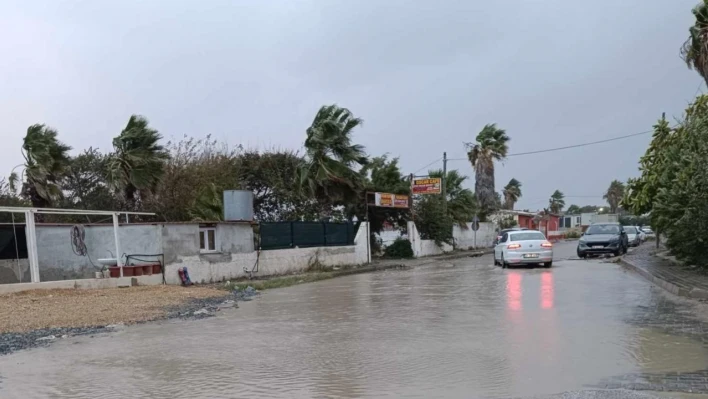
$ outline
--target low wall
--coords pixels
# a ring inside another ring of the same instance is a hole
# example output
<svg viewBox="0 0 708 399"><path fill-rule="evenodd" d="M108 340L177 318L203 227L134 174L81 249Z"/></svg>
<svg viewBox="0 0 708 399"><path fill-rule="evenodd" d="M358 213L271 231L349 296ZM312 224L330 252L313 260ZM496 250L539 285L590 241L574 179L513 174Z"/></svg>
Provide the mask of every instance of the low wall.
<svg viewBox="0 0 708 399"><path fill-rule="evenodd" d="M497 234L496 226L495 223L489 222L479 223L479 228L476 234L476 240L475 237L475 232L471 229L472 223L468 223L466 230L457 225L453 225L453 240L454 238L456 248L460 249L481 248L489 248L493 246L493 242Z"/></svg>
<svg viewBox="0 0 708 399"><path fill-rule="evenodd" d="M257 272L253 274L258 277L290 274L303 271L316 262L326 266L358 265L370 262L370 258L367 237L368 223L361 223L355 239L355 246L343 246L287 249L279 250L267 250L259 252L233 253L222 251L217 253L185 254L172 256L166 262L165 280L169 284L181 284L177 269L187 267L192 281L198 283L211 283L240 278L248 276L244 269L252 270L258 260Z"/></svg>
<svg viewBox="0 0 708 399"><path fill-rule="evenodd" d="M31 281L29 266L29 262L27 258L22 259L0 259L0 284L27 283Z"/></svg>
<svg viewBox="0 0 708 399"><path fill-rule="evenodd" d="M440 246L437 245L434 240L426 240L422 239L414 222L409 221L407 225L408 235L408 239L410 240L414 255L415 258L437 255L452 251L453 247L444 243Z"/></svg>

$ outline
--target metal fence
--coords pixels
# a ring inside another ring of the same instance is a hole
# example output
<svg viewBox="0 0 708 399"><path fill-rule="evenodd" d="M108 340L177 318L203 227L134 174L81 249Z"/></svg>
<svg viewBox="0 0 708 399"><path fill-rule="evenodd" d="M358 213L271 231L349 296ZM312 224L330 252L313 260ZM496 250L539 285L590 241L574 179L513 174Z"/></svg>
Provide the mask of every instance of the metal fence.
<svg viewBox="0 0 708 399"><path fill-rule="evenodd" d="M336 223L314 222L276 222L272 223L260 223L260 248L264 250L301 247L340 246L353 245L355 236L360 223Z"/></svg>

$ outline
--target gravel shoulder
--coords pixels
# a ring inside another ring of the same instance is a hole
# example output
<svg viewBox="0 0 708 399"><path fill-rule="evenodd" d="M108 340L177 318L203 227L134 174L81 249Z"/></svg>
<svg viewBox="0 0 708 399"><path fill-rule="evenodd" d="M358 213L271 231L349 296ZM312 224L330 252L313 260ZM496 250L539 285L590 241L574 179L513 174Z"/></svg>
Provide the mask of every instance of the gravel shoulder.
<svg viewBox="0 0 708 399"><path fill-rule="evenodd" d="M53 340L79 335L92 335L112 331L124 325L171 318L200 318L212 316L216 311L225 308L236 307L236 299L244 299L257 293L252 289L248 293L227 291L211 286L150 286L93 290L77 290L73 289L28 291L0 296L0 355L7 354L15 351L50 344Z"/></svg>

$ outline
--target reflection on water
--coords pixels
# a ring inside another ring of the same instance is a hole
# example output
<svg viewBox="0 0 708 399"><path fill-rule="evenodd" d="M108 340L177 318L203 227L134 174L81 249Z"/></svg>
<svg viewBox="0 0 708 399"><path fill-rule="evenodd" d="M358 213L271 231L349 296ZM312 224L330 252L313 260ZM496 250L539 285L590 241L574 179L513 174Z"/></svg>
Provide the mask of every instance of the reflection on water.
<svg viewBox="0 0 708 399"><path fill-rule="evenodd" d="M612 376L635 372L643 368L660 369L665 364L680 366L681 358L693 356L692 367L707 359L706 353L671 352L672 338L640 334L640 328L624 322L634 309L653 295L645 283L608 264L587 268L587 262L569 262L554 269L505 270L488 265L483 257L435 267L353 276L267 292L260 298L208 320L135 326L106 337L69 339L45 349L21 352L0 358L0 398L114 398L137 397L166 398L261 397L504 397L554 393L580 388Z"/></svg>
<svg viewBox="0 0 708 399"><path fill-rule="evenodd" d="M522 295L522 276L521 272L517 271L510 271L507 275L507 294L508 308L513 311L520 311L522 308L522 301L521 303Z"/></svg>
<svg viewBox="0 0 708 399"><path fill-rule="evenodd" d="M549 271L545 271L541 276L541 305L542 309L549 309L553 308L554 304L554 297L553 274Z"/></svg>

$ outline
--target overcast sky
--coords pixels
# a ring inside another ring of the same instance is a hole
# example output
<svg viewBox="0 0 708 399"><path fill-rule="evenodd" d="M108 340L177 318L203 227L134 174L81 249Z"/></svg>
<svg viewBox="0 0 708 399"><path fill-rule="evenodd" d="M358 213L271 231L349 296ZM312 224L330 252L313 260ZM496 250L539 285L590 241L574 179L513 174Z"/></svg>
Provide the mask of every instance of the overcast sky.
<svg viewBox="0 0 708 399"><path fill-rule="evenodd" d="M499 1L327 0L81 1L0 1L0 117L1 121L0 175L6 175L21 161L20 146L28 125L42 122L57 129L61 139L77 151L92 146L107 152L132 113L142 114L167 138L210 135L233 145L301 149L306 129L320 105L338 103L366 121L353 137L373 155L387 153L399 157L405 173L414 172L447 152L450 158L465 158L464 142L472 141L486 123L496 123L511 136L510 154L594 141L648 130L662 113L678 118L702 82L679 58L679 49L693 20L691 10L698 0ZM512 157L496 167L497 192L514 176L523 183L523 196L517 208L541 208L556 188L567 194L567 204L603 204L602 195L613 178L624 180L637 174L637 162L651 138L650 134L615 142L544 154ZM466 160L448 164L470 176L469 187L474 187L474 173Z"/></svg>

